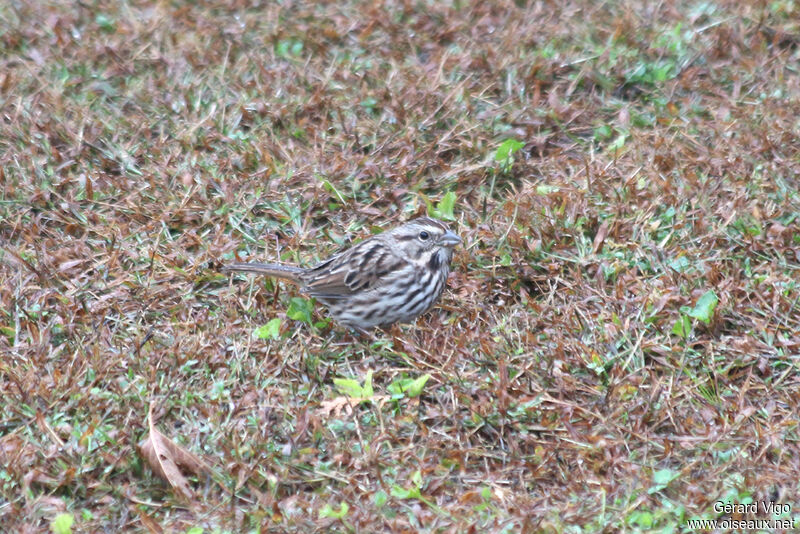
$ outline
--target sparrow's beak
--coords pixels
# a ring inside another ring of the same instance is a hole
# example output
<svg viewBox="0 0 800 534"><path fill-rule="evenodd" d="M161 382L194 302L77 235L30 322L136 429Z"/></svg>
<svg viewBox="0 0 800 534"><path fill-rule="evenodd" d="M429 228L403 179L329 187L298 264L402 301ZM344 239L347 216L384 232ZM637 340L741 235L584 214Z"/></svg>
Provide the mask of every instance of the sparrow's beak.
<svg viewBox="0 0 800 534"><path fill-rule="evenodd" d="M461 243L462 239L458 235L453 232L448 230L445 234L441 236L437 243L441 245L453 247Z"/></svg>

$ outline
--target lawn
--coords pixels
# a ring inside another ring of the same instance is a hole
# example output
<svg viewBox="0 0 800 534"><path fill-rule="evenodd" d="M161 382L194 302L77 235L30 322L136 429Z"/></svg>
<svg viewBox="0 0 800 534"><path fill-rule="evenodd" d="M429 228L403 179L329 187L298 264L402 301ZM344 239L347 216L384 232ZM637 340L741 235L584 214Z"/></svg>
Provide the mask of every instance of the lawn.
<svg viewBox="0 0 800 534"><path fill-rule="evenodd" d="M0 532L438 532L689 532L692 519L785 519L800 528L800 8L796 1L595 2L582 0L324 2L12 1L0 3ZM245 259L310 265L359 240L425 213L445 220L462 238L441 304L414 323L360 337L328 320L325 310L285 282L219 272L224 263Z"/></svg>

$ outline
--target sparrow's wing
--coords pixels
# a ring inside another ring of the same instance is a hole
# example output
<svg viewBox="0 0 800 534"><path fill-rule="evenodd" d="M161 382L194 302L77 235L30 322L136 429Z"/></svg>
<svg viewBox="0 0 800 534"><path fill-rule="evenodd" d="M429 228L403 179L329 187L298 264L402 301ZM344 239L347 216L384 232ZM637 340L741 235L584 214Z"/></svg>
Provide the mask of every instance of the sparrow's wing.
<svg viewBox="0 0 800 534"><path fill-rule="evenodd" d="M304 290L312 296L327 299L341 298L368 291L381 285L391 273L409 266L408 262L395 253L377 236L366 240L347 250L332 257L309 270L304 277L305 281Z"/></svg>

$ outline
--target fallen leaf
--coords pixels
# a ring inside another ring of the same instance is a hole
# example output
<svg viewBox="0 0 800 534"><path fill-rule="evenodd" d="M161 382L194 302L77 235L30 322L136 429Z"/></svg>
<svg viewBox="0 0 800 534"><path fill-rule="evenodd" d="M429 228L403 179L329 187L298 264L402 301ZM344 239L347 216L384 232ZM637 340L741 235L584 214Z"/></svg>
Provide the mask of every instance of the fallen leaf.
<svg viewBox="0 0 800 534"><path fill-rule="evenodd" d="M593 242L593 252L596 253L601 250L605 239L607 236L609 228L608 220L604 220L598 229Z"/></svg>
<svg viewBox="0 0 800 534"><path fill-rule="evenodd" d="M175 489L188 498L193 497L193 492L187 480L182 473L180 467L195 474L199 474L210 471L207 465L197 456L173 442L156 429L152 418L152 405L148 414L149 434L141 441L137 447L140 453L156 474L163 478Z"/></svg>
<svg viewBox="0 0 800 534"><path fill-rule="evenodd" d="M134 507L142 523L147 529L151 534L163 534L164 530L153 518L148 515L145 511L138 507Z"/></svg>
<svg viewBox="0 0 800 534"><path fill-rule="evenodd" d="M347 415L351 415L353 407L360 403L360 399L355 399L346 396L342 396L320 402L320 408L317 412L328 418L332 414L338 418L344 410Z"/></svg>
<svg viewBox="0 0 800 534"><path fill-rule="evenodd" d="M343 411L347 415L351 415L354 407L361 403L365 399L353 398L346 396L342 396L320 402L320 407L316 413L328 418L332 413L335 417L339 417ZM374 395L370 398L370 402L380 407L392 397L388 395Z"/></svg>

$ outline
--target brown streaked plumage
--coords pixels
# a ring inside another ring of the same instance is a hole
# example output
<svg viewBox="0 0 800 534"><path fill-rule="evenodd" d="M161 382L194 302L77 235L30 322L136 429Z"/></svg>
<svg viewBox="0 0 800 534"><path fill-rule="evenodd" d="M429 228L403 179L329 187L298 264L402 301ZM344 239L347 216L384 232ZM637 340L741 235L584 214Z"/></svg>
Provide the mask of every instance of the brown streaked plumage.
<svg viewBox="0 0 800 534"><path fill-rule="evenodd" d="M323 303L336 321L362 332L374 327L409 322L428 310L436 303L442 294L449 271L454 247L461 242L460 237L451 231L444 222L423 216L365 240L308 269L287 265L268 263L234 263L223 267L224 271L255 272L288 280L299 285L302 291Z"/></svg>

